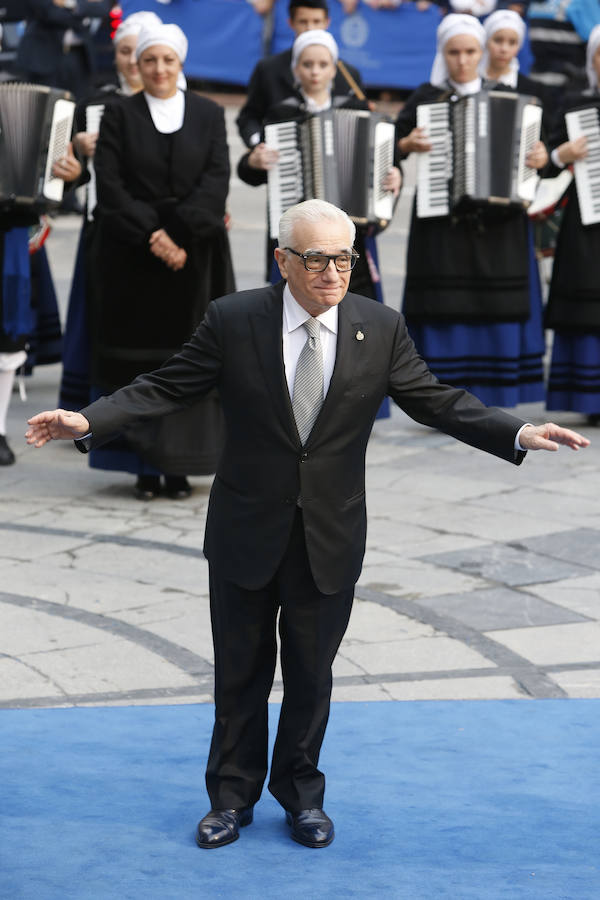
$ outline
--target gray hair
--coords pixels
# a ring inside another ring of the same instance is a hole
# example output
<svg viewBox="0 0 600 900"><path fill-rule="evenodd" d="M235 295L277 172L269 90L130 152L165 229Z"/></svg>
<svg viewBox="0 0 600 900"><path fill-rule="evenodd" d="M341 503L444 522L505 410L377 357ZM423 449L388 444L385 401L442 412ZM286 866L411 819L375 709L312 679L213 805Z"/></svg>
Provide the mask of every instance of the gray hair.
<svg viewBox="0 0 600 900"><path fill-rule="evenodd" d="M353 245L356 232L356 226L345 212L329 202L317 199L311 199L292 206L280 217L278 241L280 249L293 246L295 226L301 222L314 223L325 221L337 224L344 224L348 229L350 241L349 246Z"/></svg>

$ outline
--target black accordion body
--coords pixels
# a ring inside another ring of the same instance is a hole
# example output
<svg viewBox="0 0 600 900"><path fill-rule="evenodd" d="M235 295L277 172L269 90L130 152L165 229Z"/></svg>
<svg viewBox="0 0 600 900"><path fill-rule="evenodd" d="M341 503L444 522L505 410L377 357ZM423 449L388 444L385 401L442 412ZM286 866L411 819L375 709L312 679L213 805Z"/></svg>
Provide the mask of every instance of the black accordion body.
<svg viewBox="0 0 600 900"><path fill-rule="evenodd" d="M277 238L279 218L288 208L301 201L314 198L328 201L344 210L356 224L375 225L381 230L388 225L393 213L394 201L392 193L381 189L382 181L393 163L395 128L390 118L367 111L338 109L318 113L301 122L291 120L265 126L265 144L279 152L278 164L268 172L268 206L271 238Z"/></svg>
<svg viewBox="0 0 600 900"><path fill-rule="evenodd" d="M68 93L44 86L15 83L0 84L0 208L5 211L15 208L31 207L42 213L60 204L63 194L64 182L52 175L52 168L57 159L65 154L71 135L75 105Z"/></svg>
<svg viewBox="0 0 600 900"><path fill-rule="evenodd" d="M420 105L417 109L417 125L424 128L432 144L432 150L417 157L417 217L424 218L446 215L470 205L499 205L527 208L534 198L538 180L537 172L525 165L526 156L541 135L542 106L537 98L506 91L483 91L454 101Z"/></svg>
<svg viewBox="0 0 600 900"><path fill-rule="evenodd" d="M587 154L585 158L575 162L573 167L578 201L583 225L593 225L600 222L600 108L596 105L578 108L565 113L565 119L569 141L573 141L582 136L587 138Z"/></svg>

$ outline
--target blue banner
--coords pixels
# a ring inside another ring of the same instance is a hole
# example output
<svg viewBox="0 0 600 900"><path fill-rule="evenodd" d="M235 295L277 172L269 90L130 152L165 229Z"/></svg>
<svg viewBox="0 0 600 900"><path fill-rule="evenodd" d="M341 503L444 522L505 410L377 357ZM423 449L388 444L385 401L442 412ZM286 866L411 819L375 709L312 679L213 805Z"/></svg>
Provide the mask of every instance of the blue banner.
<svg viewBox="0 0 600 900"><path fill-rule="evenodd" d="M331 25L330 30L338 43L341 57L360 71L366 87L383 87L412 88L428 80L436 45L436 30L440 20L440 8L434 5L424 11L418 11L413 2L404 3L399 7L389 10L375 10L361 2L354 15L345 15L339 0L330 0ZM272 51L279 52L289 47L293 41L294 35L287 22L288 0L277 0L275 8L275 22Z"/></svg>
<svg viewBox="0 0 600 900"><path fill-rule="evenodd" d="M428 80L435 52L436 30L440 20L440 8L435 5L420 12L412 1L391 10L374 10L361 2L356 12L350 16L344 13L339 0L329 0L331 15L331 31L339 45L341 58L359 69L366 87L411 89ZM166 22L175 22L183 29L189 39L189 51L184 70L190 77L229 84L245 86L256 63L261 58L263 20L247 0L175 0L167 4L152 0L122 0L123 15L150 8ZM271 51L275 53L288 49L294 41L294 34L288 24L288 0L276 0L274 11L274 25ZM521 71L528 71L531 58L527 41L520 55Z"/></svg>
<svg viewBox="0 0 600 900"><path fill-rule="evenodd" d="M180 26L190 41L185 71L190 77L232 84L246 85L254 67L262 53L262 34L263 20L246 0L179 0L166 4L151 0L122 0L121 5L124 16L143 10L152 10L166 23L174 23Z"/></svg>

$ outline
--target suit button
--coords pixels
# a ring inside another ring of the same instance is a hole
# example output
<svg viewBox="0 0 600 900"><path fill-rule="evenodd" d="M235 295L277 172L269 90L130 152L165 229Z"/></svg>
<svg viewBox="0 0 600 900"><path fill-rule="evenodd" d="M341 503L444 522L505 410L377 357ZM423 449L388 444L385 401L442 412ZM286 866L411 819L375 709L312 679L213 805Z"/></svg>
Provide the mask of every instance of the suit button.
<svg viewBox="0 0 600 900"><path fill-rule="evenodd" d="M307 452L303 452L301 455L300 459L302 463L308 459L308 454Z"/></svg>

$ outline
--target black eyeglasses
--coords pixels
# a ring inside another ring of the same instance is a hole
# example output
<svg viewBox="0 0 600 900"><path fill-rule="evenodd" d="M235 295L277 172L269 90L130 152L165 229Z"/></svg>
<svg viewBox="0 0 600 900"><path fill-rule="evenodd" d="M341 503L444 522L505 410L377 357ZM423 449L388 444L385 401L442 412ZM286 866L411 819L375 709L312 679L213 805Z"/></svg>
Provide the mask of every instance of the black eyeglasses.
<svg viewBox="0 0 600 900"><path fill-rule="evenodd" d="M310 272L324 272L327 268L330 261L334 262L335 267L338 272L346 272L353 269L359 256L354 250L342 254L329 255L316 252L300 253L289 247L282 248L292 253L302 259L306 270Z"/></svg>

